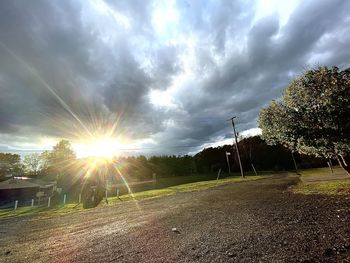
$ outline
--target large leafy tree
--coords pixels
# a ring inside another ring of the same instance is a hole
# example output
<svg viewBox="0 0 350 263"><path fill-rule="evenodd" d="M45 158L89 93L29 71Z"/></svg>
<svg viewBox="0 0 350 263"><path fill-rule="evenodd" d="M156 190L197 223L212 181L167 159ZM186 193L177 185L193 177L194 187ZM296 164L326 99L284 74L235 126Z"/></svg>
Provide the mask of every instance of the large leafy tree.
<svg viewBox="0 0 350 263"><path fill-rule="evenodd" d="M20 161L20 155L16 154L6 153L0 153L0 180L8 177L17 176L21 176L23 172L23 168Z"/></svg>
<svg viewBox="0 0 350 263"><path fill-rule="evenodd" d="M24 167L27 174L28 175L32 175L37 176L41 169L41 159L40 154L36 153L32 153L25 156L23 160Z"/></svg>
<svg viewBox="0 0 350 263"><path fill-rule="evenodd" d="M262 130L262 136L269 144L281 144L294 151L305 154L328 158L337 158L341 166L350 174L350 68L342 71L335 67L320 67L308 71L291 82L280 101L274 101L266 108L261 111L259 117L259 125Z"/></svg>
<svg viewBox="0 0 350 263"><path fill-rule="evenodd" d="M67 140L61 140L54 146L52 151L51 152L50 160L54 165L59 164L57 165L61 166L67 162L69 162L76 159L76 155L73 149L72 148L71 143Z"/></svg>
<svg viewBox="0 0 350 263"><path fill-rule="evenodd" d="M42 167L46 172L47 174L52 175L58 179L58 187L61 184L66 184L67 179L69 181L72 176L72 172L76 163L76 156L74 151L69 141L67 140L61 140L55 145L51 151L46 151L42 153L40 157L42 163Z"/></svg>

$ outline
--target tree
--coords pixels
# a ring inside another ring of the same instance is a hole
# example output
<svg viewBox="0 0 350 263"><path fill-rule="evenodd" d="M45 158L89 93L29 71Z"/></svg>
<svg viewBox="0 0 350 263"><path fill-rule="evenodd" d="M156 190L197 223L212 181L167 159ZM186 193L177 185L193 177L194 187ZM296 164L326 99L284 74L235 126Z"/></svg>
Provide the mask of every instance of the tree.
<svg viewBox="0 0 350 263"><path fill-rule="evenodd" d="M55 177L50 179L57 179L57 186L67 189L69 188L75 183L73 178L76 171L76 156L74 151L69 141L67 140L61 140L53 147L52 151L47 151L43 152L40 156L42 160L42 167L45 171L47 179L53 176Z"/></svg>
<svg viewBox="0 0 350 263"><path fill-rule="evenodd" d="M270 106L261 111L259 117L259 125L262 130L262 137L270 144L281 144L294 151L305 154L328 158L336 158L344 169L350 174L350 69L341 71L336 67L330 68L322 67L307 71L299 77L292 81L285 91L281 101L273 101Z"/></svg>
<svg viewBox="0 0 350 263"><path fill-rule="evenodd" d="M54 146L52 151L47 152L43 152L42 155L45 160L46 166L52 169L55 173L60 174L64 173L68 165L69 166L72 162L72 161L76 160L76 156L74 151L71 146L70 142L67 140L61 140Z"/></svg>
<svg viewBox="0 0 350 263"><path fill-rule="evenodd" d="M20 176L23 171L22 166L20 162L20 156L17 154L4 153L0 153L0 179L3 178L14 176Z"/></svg>
<svg viewBox="0 0 350 263"><path fill-rule="evenodd" d="M41 158L39 154L37 153L33 153L25 156L23 160L24 168L27 173L35 176L38 175L38 174L41 169Z"/></svg>
<svg viewBox="0 0 350 263"><path fill-rule="evenodd" d="M41 166L41 170L45 172L43 173L47 173L50 169L51 161L51 151L47 151L47 150L45 151L40 154Z"/></svg>

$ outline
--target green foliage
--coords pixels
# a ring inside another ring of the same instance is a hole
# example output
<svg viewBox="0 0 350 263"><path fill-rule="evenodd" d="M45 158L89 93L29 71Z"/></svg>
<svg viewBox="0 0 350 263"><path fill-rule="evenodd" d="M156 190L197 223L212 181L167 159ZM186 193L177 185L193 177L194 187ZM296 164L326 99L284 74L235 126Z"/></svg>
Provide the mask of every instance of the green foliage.
<svg viewBox="0 0 350 263"><path fill-rule="evenodd" d="M288 149L280 145L269 145L259 136L254 136L241 139L238 143L240 151L241 160L244 171L252 171L252 163L258 172L264 170L285 170L294 169L294 165L292 160L291 153ZM197 169L199 173L205 173L216 172L220 169L224 172L228 172L228 166L225 152L230 152L229 161L232 172L238 172L240 171L236 152L233 145L225 145L223 146L206 148L194 156ZM305 156L296 154L295 157L297 162L303 166L303 168L308 168L324 166L326 163L324 159Z"/></svg>
<svg viewBox="0 0 350 263"><path fill-rule="evenodd" d="M40 172L41 168L41 163L42 159L39 153L33 153L25 156L23 160L24 169L26 173L26 175L31 176L31 175L36 176Z"/></svg>
<svg viewBox="0 0 350 263"><path fill-rule="evenodd" d="M70 142L66 140L62 140L59 142L54 146L52 151L46 151L42 153L41 157L43 160L44 165L46 169L49 169L57 174L64 173L66 169L71 163L73 161L76 159L76 156L73 150L72 150Z"/></svg>
<svg viewBox="0 0 350 263"><path fill-rule="evenodd" d="M251 137L245 138L239 141L239 145L242 164L245 171L252 170L251 164L253 164L258 171L265 170L286 170L295 169L292 161L291 154L286 148L279 145L270 146L258 136ZM238 171L238 162L235 160L236 167L234 169ZM298 156L298 161L302 160L301 156Z"/></svg>
<svg viewBox="0 0 350 263"><path fill-rule="evenodd" d="M213 173L211 172L217 173L220 168L223 171L228 171L226 157L226 152L230 152L231 154L231 159L234 155L235 157L233 150L232 145L223 145L225 146L214 147L210 147L203 150L195 155L194 157L198 172L201 173Z"/></svg>
<svg viewBox="0 0 350 263"><path fill-rule="evenodd" d="M172 155L174 156L154 156L149 159L150 166L152 167L154 172L160 177L179 176L183 176L190 175L196 172L196 167L194 161L192 157L187 155L183 156L178 156Z"/></svg>
<svg viewBox="0 0 350 263"><path fill-rule="evenodd" d="M10 176L18 176L22 175L23 171L23 167L20 161L21 161L20 156L17 154L4 153L0 153L0 179L3 179Z"/></svg>
<svg viewBox="0 0 350 263"><path fill-rule="evenodd" d="M338 158L343 167L349 166L350 140L350 68L342 71L335 67L331 68L324 67L320 67L316 69L307 71L301 76L292 81L285 91L281 101L273 101L270 106L261 111L259 117L259 125L262 130L262 137L270 144L281 144L292 150L304 154L313 155L328 158Z"/></svg>
<svg viewBox="0 0 350 263"><path fill-rule="evenodd" d="M128 157L120 157L116 159L116 163L122 168L123 173L133 180L138 181L149 180L153 178L153 174L156 174L157 178L165 177L178 176L187 176L196 173L196 167L195 162L192 156L184 155L186 156L165 156L152 156L148 158L141 156L134 157L136 156Z"/></svg>
<svg viewBox="0 0 350 263"><path fill-rule="evenodd" d="M76 159L76 156L74 151L72 150L70 142L66 140L62 140L56 144L53 148L48 157L49 164L54 167L57 171L57 172L61 172L61 169L68 163Z"/></svg>
<svg viewBox="0 0 350 263"><path fill-rule="evenodd" d="M57 186L64 189L64 191L68 191L76 181L74 178L77 177L77 172L76 170L77 166L77 162L75 153L72 148L70 142L66 140L61 140L55 145L51 151L45 151L40 155L42 170L42 174L48 179L54 180L57 179Z"/></svg>

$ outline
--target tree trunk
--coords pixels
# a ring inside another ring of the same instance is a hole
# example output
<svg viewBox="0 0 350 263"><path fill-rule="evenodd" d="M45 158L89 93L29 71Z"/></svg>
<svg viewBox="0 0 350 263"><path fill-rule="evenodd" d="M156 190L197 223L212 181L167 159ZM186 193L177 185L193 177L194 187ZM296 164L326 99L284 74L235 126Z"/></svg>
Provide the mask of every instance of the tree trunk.
<svg viewBox="0 0 350 263"><path fill-rule="evenodd" d="M348 154L344 155L341 155L337 156L338 161L340 165L348 174L349 176L350 174L350 155Z"/></svg>

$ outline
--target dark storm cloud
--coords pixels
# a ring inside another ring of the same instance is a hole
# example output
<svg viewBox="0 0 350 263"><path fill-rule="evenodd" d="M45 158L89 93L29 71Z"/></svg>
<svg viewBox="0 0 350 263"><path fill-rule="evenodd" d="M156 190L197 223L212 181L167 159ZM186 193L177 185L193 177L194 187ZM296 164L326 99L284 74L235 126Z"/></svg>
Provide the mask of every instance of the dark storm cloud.
<svg viewBox="0 0 350 263"><path fill-rule="evenodd" d="M2 1L0 30L2 45L0 49L1 60L8 63L1 63L1 75L4 79L2 83L1 109L7 117L10 117L12 125L32 125L34 134L37 129L44 128L49 135L54 125L42 127L41 121L46 121L56 116L67 116L67 112L53 95L53 91L73 109L76 98L80 98L83 104L89 91L78 86L78 78L85 78L97 76L97 71L89 65L89 49L84 43L94 43L94 38L90 35L85 33L76 18L80 11L80 7L66 4L58 6L48 1L37 1L33 4L28 1ZM51 87L52 91L46 88L44 82Z"/></svg>
<svg viewBox="0 0 350 263"><path fill-rule="evenodd" d="M2 2L1 27L1 39L4 46L0 47L2 81L1 112L0 116L1 122L0 131L5 132L21 133L22 126L32 126L26 133L50 135L60 137L69 137L86 133L84 128L69 111L73 113L90 130L95 130L97 126L102 126L114 121L120 113L128 117L123 122L127 128L136 123L131 120L136 113L142 114L151 110L145 98L151 83L150 79L137 62L131 49L130 39L122 33L112 47L102 41L103 36L97 32L98 27L93 27L80 19L84 3L65 1L61 2L37 1L33 4L26 1L9 1ZM139 14L139 23L147 17ZM162 69L164 79L167 73L167 69ZM48 90L43 82L47 83L53 91ZM82 131L83 132L71 132L71 130ZM58 97L66 104L58 101Z"/></svg>
<svg viewBox="0 0 350 263"><path fill-rule="evenodd" d="M281 95L282 90L296 73L300 73L307 65L308 61L312 58L313 52L317 52L318 44L325 36L335 34L345 26L349 26L347 11L350 7L349 3L342 1L324 1L320 3L313 1L304 1L301 5L296 9L285 26L280 28L278 16L271 16L260 19L252 27L247 34L247 48L241 52L234 52L226 61L224 65L213 71L211 75L203 85L201 96L202 99L188 102L189 107L184 106L192 112L200 112L205 108L208 112L206 116L214 115L219 117L223 112L228 117L234 114L240 116L238 123L241 130L247 129L256 126L255 120L260 109L271 100ZM341 39L334 48L330 41L326 41L329 45L326 51L334 53L321 64L332 65L333 61L337 61L336 65L349 66L349 55L346 42ZM192 137L197 138L205 138L204 136L212 133L203 134L201 127L207 131L207 126L195 122ZM345 55L340 61L336 59L338 51Z"/></svg>
<svg viewBox="0 0 350 263"><path fill-rule="evenodd" d="M104 132L118 121L116 133L128 134L131 138L151 138L157 153L187 153L199 148L184 147L200 145L226 138L232 134L230 124L225 120L234 115L238 115L237 126L240 131L256 127L256 120L259 110L273 99L278 98L290 80L309 66L317 64L349 67L350 53L348 47L350 32L349 1L301 1L284 25L278 14L271 14L256 20L256 1L177 1L172 8L177 9L177 20L166 23L173 15L165 13L160 25L153 20L153 11L165 4L155 1L1 1L0 18L0 144L2 148L32 142L41 137L64 137L74 140L87 133L86 129L93 133ZM152 102L149 95L155 90L165 92L171 99L173 105L163 105L165 99L159 98Z"/></svg>
<svg viewBox="0 0 350 263"><path fill-rule="evenodd" d="M183 138L190 139L197 143L212 141L219 134L230 134L230 127L224 120L233 115L239 115L237 122L240 131L256 127L256 118L261 108L275 98L279 97L291 78L308 67L308 62L317 63L317 60L312 60L314 53L328 51L327 59L322 58L322 64L328 65L349 66L348 38L345 32L349 32L349 16L347 12L350 7L350 3L343 1L303 1L301 5L296 9L285 26L281 27L277 15L268 16L256 21L246 34L247 42L246 48L240 51L224 50L220 51L229 54L223 66L216 66L208 78L204 81L198 81L196 96L190 98L183 94L178 95L184 107L190 114L184 117L187 129L183 129L181 124L184 120L179 121L178 129L174 134L168 133L164 142L179 141ZM215 39L218 32L225 32L232 24L228 22L223 25L219 23L219 28L216 32L213 26L200 27L200 30L211 29L206 32ZM225 41L237 39L237 34L220 34L225 36ZM225 15L221 14L223 22L228 19ZM241 35L240 41L244 41L245 35ZM205 118L210 122L202 122ZM194 114L200 118L193 118ZM243 23L242 28L247 27ZM212 44L218 44L214 40Z"/></svg>

